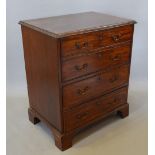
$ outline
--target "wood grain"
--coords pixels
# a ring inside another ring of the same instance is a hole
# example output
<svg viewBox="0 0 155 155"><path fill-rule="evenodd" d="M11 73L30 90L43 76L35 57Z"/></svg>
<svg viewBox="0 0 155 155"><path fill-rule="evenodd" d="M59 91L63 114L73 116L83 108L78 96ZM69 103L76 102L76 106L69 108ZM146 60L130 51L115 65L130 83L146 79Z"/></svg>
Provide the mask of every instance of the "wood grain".
<svg viewBox="0 0 155 155"><path fill-rule="evenodd" d="M42 121L50 128L54 136L56 146L63 151L71 147L72 147L72 140L77 133L112 114L118 114L122 119L129 115L129 105L127 102L130 69L132 50L134 25L135 21L95 12L88 12L82 13L61 16L38 19L22 21L20 22L22 30L25 63L29 100L30 105L28 111L29 119L34 125Z"/></svg>
<svg viewBox="0 0 155 155"><path fill-rule="evenodd" d="M47 120L56 128L60 131L64 130L63 129L62 125L61 112L61 103L60 94L61 94L59 77L60 75L58 74L59 68L58 45L57 40L53 38L36 31L31 29L24 26L22 26L23 41L26 72L27 78L28 90L30 105L31 108L36 110L39 113Z"/></svg>
<svg viewBox="0 0 155 155"><path fill-rule="evenodd" d="M94 97L95 97L99 96L103 94L107 91L122 86L126 84L126 85L128 84L129 74L129 67L128 65L124 65L124 66L117 68L112 69L114 70L110 70L107 72L101 73L95 76L78 82L74 83L68 85L63 88L63 107L65 108L79 104L88 100Z"/></svg>
<svg viewBox="0 0 155 155"><path fill-rule="evenodd" d="M127 41L132 40L132 35L133 27L132 25L128 25L126 26L122 26L108 30L92 32L87 34L81 34L74 36L64 37L62 40L62 56L66 56L71 55L82 53L88 53L92 50L98 48L117 45L122 42L126 42Z"/></svg>
<svg viewBox="0 0 155 155"><path fill-rule="evenodd" d="M47 35L49 35L56 38L60 38L72 35L76 35L80 33L87 33L92 31L101 30L109 28L118 27L122 25L127 25L136 23L134 20L126 19L114 16L101 13L93 12L85 12L83 13L78 13L74 14L66 15L51 17L36 19L20 21L20 24L29 27L33 29L41 32Z"/></svg>
<svg viewBox="0 0 155 155"><path fill-rule="evenodd" d="M109 94L105 95L101 97L81 105L69 111L65 112L64 113L65 131L68 132L74 129L74 128L78 128L84 126L88 123L97 118L104 115L105 114L112 111L116 108L122 105L127 103L127 86Z"/></svg>
<svg viewBox="0 0 155 155"><path fill-rule="evenodd" d="M130 61L131 45L132 44L128 43L121 46L117 46L117 47L106 50L100 49L102 50L98 50L89 54L83 55L84 56L75 57L72 59L67 60L62 62L62 80L65 81L80 77L80 76L84 76L91 73L106 69L110 67L118 66L122 64L128 64Z"/></svg>

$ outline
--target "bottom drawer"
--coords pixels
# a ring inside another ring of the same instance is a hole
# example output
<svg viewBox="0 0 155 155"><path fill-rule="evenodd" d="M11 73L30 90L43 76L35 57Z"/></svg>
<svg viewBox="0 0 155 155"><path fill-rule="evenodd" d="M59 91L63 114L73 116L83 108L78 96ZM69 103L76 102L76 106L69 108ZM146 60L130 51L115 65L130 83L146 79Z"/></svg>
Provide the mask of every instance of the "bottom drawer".
<svg viewBox="0 0 155 155"><path fill-rule="evenodd" d="M116 108L122 105L127 103L127 93L128 89L127 86L116 91L91 101L83 104L68 111L64 112L64 125L65 131L70 131L76 128L82 127L88 124L93 120L98 118L109 112L111 112Z"/></svg>

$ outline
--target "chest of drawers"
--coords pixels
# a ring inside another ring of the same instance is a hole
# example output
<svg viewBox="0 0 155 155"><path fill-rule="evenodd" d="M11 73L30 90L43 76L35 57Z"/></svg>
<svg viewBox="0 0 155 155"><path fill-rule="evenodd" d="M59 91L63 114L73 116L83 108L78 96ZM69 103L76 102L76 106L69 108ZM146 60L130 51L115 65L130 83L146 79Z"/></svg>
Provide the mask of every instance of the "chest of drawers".
<svg viewBox="0 0 155 155"><path fill-rule="evenodd" d="M79 131L114 113L118 114L123 118L129 115L129 106L127 102L129 79L133 34L135 21L95 12L87 12L85 13L81 13L61 16L30 20L21 21L24 52L28 91L30 106L28 110L29 120L34 124L43 121L51 130L54 136L56 146L62 150L67 149L72 146L72 139Z"/></svg>

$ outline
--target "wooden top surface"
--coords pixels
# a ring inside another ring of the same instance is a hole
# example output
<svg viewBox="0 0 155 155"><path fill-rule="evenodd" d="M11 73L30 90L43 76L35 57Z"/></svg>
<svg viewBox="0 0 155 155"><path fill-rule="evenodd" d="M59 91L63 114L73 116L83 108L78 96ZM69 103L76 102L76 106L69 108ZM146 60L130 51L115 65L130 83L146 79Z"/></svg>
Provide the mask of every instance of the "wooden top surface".
<svg viewBox="0 0 155 155"><path fill-rule="evenodd" d="M46 34L52 36L56 38L59 38L67 36L72 35L89 32L97 30L100 30L115 27L122 25L132 24L137 23L133 20L131 20L118 17L105 14L101 13L93 12L86 12L84 13L80 13L67 15L57 16L45 18L29 20L21 21L19 22L20 24L31 28Z"/></svg>

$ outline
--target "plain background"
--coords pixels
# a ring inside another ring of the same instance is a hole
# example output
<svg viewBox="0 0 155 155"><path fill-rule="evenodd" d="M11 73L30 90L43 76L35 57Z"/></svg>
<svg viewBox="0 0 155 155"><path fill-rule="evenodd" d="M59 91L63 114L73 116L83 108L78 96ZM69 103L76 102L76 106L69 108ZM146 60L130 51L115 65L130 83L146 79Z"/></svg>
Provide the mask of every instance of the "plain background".
<svg viewBox="0 0 155 155"><path fill-rule="evenodd" d="M118 16L132 19L138 22L135 26L132 60L130 79L129 96L128 100L130 104L130 116L121 121L117 118L112 118L98 125L79 136L72 148L62 153L67 155L99 154L114 155L147 155L147 62L147 50L148 45L147 30L147 0L116 0L118 1L110 0L25 0L8 0L7 3L7 59L7 154L10 155L51 155L60 155L61 153L54 145L54 141L48 128L41 123L34 127L28 120L27 112L28 104L27 88L23 53L22 40L19 22L21 20L66 14L90 11L96 11Z"/></svg>
<svg viewBox="0 0 155 155"><path fill-rule="evenodd" d="M27 94L26 77L25 72L23 52L22 41L20 26L18 23L20 20L38 18L58 15L89 11L96 11L118 16L128 18L135 19L138 23L135 27L134 42L133 47L132 62L130 80L130 84L137 82L147 83L147 46L148 48L147 41L147 0L116 0L118 1L110 0L25 0L8 0L7 3L7 47L6 45L7 53L7 96L18 95L23 95Z"/></svg>

